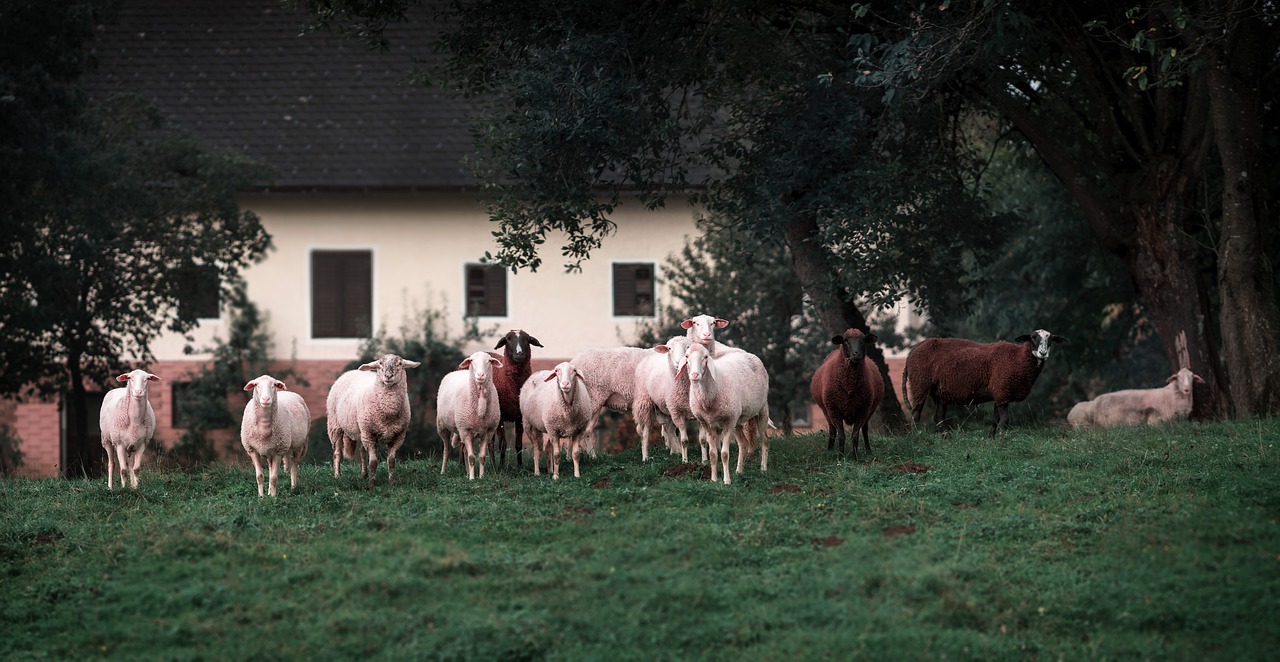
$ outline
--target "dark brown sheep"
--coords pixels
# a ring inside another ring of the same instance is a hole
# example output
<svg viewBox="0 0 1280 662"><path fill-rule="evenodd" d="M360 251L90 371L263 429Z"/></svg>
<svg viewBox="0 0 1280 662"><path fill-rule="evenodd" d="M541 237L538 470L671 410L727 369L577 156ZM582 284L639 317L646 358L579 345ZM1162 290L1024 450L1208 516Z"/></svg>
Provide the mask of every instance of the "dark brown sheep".
<svg viewBox="0 0 1280 662"><path fill-rule="evenodd" d="M935 407L935 427L942 430L947 405L951 404L970 405L994 401L995 413L990 435L994 437L998 430L1008 427L1008 403L1024 401L1036 381L1050 352L1050 343L1067 343L1066 339L1041 329L1031 334L1019 336L1014 343L1002 341L984 344L957 338L929 338L913 348L908 357L903 371L903 396L912 412L915 423L919 423L926 399L932 399Z"/></svg>
<svg viewBox="0 0 1280 662"><path fill-rule="evenodd" d="M871 452L869 437L869 420L883 399L884 385L881 375L874 362L866 359L866 345L877 341L877 335L862 333L859 329L850 328L842 335L833 336L832 341L838 347L829 353L811 380L811 395L827 419L829 426L828 450L833 449L838 436L841 455L845 453L845 422L851 426L853 456L857 460L857 437L861 430L867 453Z"/></svg>
<svg viewBox="0 0 1280 662"><path fill-rule="evenodd" d="M514 422L514 444L517 466L522 466L523 424L519 401L520 389L531 373L531 346L544 347L537 339L520 329L513 329L497 342L494 349L504 349L504 355L500 356L494 352L489 352L492 356L503 360L503 367L493 371L494 384L497 389L501 414L501 421L497 429L497 442L500 466L505 464L506 439L505 422Z"/></svg>

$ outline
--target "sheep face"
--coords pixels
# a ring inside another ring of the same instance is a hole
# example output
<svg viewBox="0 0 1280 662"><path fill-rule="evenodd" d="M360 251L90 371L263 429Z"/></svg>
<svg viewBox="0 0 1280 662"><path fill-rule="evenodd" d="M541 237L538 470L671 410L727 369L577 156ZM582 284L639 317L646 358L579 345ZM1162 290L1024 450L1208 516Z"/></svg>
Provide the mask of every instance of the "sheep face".
<svg viewBox="0 0 1280 662"><path fill-rule="evenodd" d="M708 377L713 381L717 381L717 376L714 361L712 361L708 350L699 343L693 343L687 352L681 370L688 370L688 377L691 383L699 383L704 376Z"/></svg>
<svg viewBox="0 0 1280 662"><path fill-rule="evenodd" d="M696 343L709 344L714 342L715 338L714 334L716 328L725 328L729 321L703 314L682 321L681 326L690 332L688 336Z"/></svg>
<svg viewBox="0 0 1280 662"><path fill-rule="evenodd" d="M396 386L404 376L404 370L408 368L416 368L420 366L419 362L408 360L394 354L387 354L379 360L361 365L358 370L365 371L378 371L378 380L387 386Z"/></svg>
<svg viewBox="0 0 1280 662"><path fill-rule="evenodd" d="M490 381L492 374L492 368L501 368L505 365L499 360L495 359L486 352L477 352L460 363L459 369L469 370L472 380L479 385L483 385Z"/></svg>
<svg viewBox="0 0 1280 662"><path fill-rule="evenodd" d="M1029 335L1023 335L1016 338L1015 341L1021 343L1032 342L1032 353L1033 357L1042 362L1047 359L1050 353L1050 343L1057 344L1069 342L1063 337L1054 335L1044 329L1039 329Z"/></svg>
<svg viewBox="0 0 1280 662"><path fill-rule="evenodd" d="M1176 383L1178 392L1187 397L1191 397L1194 382L1204 383L1204 380L1189 369L1184 368L1167 379L1168 383Z"/></svg>
<svg viewBox="0 0 1280 662"><path fill-rule="evenodd" d="M564 405L569 406L573 401L576 387L579 380L586 386L586 380L580 372L570 362L561 362L550 372L544 380L546 382L555 381Z"/></svg>
<svg viewBox="0 0 1280 662"><path fill-rule="evenodd" d="M273 406L277 400L277 390L287 390L284 382L275 379L266 374L247 382L243 390L253 392L253 399L262 407L267 408Z"/></svg>
<svg viewBox="0 0 1280 662"><path fill-rule="evenodd" d="M850 328L842 335L832 336L832 343L841 347L845 359L852 364L861 363L865 355L866 345L877 341L878 337L873 334L863 335L858 329Z"/></svg>
<svg viewBox="0 0 1280 662"><path fill-rule="evenodd" d="M149 382L154 381L159 381L161 378L155 375L139 369L117 376L116 380L120 382L127 382L128 394L137 399L142 399L147 396L149 388Z"/></svg>
<svg viewBox="0 0 1280 662"><path fill-rule="evenodd" d="M681 364L684 360L689 347L689 339L685 336L678 336L670 338L664 345L658 345L654 347L655 351L666 354L670 371L673 375L677 373Z"/></svg>
<svg viewBox="0 0 1280 662"><path fill-rule="evenodd" d="M536 338L519 329L511 330L495 345L494 349L506 348L506 355L513 363L520 364L527 363L531 357L530 346L544 347Z"/></svg>

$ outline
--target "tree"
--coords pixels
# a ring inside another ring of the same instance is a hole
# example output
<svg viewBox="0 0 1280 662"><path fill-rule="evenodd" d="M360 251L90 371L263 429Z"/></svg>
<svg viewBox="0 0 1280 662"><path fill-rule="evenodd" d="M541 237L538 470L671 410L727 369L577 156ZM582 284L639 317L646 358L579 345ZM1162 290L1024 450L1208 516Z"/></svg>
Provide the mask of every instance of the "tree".
<svg viewBox="0 0 1280 662"><path fill-rule="evenodd" d="M264 168L243 157L208 150L187 135L167 130L146 104L129 96L92 101L75 84L90 64L85 51L97 25L110 18L110 2L10 3L0 24L0 80L4 93L0 114L5 129L0 156L15 158L6 168L14 177L4 188L6 249L0 279L0 355L4 360L2 392L13 395L30 384L43 393L66 392L68 460L63 473L79 473L99 453L87 445L86 381L105 387L127 353L147 361L150 341L165 329L184 334L196 325L194 313L181 311L178 303L191 294L188 274L197 267L216 270L225 289L242 268L265 254L270 239L254 213L239 210L233 194L267 177Z"/></svg>
<svg viewBox="0 0 1280 662"><path fill-rule="evenodd" d="M961 255L981 260L997 251L1000 223L986 212L966 176L974 170L968 155L947 146L957 137L957 118L896 103L892 93L861 83L862 58L873 41L857 36L859 18L847 5L714 1L605 5L589 2L451 2L442 39L445 60L424 75L454 84L483 108L473 128L480 154L474 166L487 187L499 250L489 258L515 269L541 266L540 250L548 237L563 232L562 252L571 270L613 231L612 212L628 198L651 208L666 204L672 193L696 190L695 201L770 251L786 245L799 281L827 335L868 326L858 300L873 308L908 294L930 307L963 307ZM379 42L385 22L407 18L410 2L371 3L308 1L316 23ZM904 420L895 389L888 389L881 413L890 424Z"/></svg>

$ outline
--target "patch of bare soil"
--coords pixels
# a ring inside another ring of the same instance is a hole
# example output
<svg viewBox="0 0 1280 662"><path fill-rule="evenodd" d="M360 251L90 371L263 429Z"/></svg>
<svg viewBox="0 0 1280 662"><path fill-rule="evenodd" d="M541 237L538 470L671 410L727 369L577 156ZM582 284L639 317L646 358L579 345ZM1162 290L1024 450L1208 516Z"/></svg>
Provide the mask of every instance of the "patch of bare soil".
<svg viewBox="0 0 1280 662"><path fill-rule="evenodd" d="M832 547L839 546L843 543L843 539L837 536L832 535L824 538L814 538L812 541L815 546L822 547Z"/></svg>
<svg viewBox="0 0 1280 662"><path fill-rule="evenodd" d="M699 476L705 479L710 479L710 467L692 463L681 463L670 466L663 471L663 476L672 478L684 476L691 473L697 472Z"/></svg>
<svg viewBox="0 0 1280 662"><path fill-rule="evenodd" d="M802 489L797 485L785 483L778 483L770 491L771 494L788 493L801 493Z"/></svg>
<svg viewBox="0 0 1280 662"><path fill-rule="evenodd" d="M565 505L561 513L551 516L555 519L563 521L569 521L580 524L585 523L588 517L594 514L594 510L587 507L575 505Z"/></svg>
<svg viewBox="0 0 1280 662"><path fill-rule="evenodd" d="M608 488L612 486L612 481L611 477L605 477L592 483L590 487L597 489L601 489Z"/></svg>
<svg viewBox="0 0 1280 662"><path fill-rule="evenodd" d="M887 527L882 531L885 538L892 538L911 534L915 532L916 528L912 525L906 524L908 525L898 525Z"/></svg>
<svg viewBox="0 0 1280 662"><path fill-rule="evenodd" d="M890 471L901 474L923 474L931 470L930 466L913 462L906 462L906 463L895 465L889 468Z"/></svg>
<svg viewBox="0 0 1280 662"><path fill-rule="evenodd" d="M65 534L59 530L52 533L36 535L33 541L35 545L40 545L51 544L56 541L64 538Z"/></svg>

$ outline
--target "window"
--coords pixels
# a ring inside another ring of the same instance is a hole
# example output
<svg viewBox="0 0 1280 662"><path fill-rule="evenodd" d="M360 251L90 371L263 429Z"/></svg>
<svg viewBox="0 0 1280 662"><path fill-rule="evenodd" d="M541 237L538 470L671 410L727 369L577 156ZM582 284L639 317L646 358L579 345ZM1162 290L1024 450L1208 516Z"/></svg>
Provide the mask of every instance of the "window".
<svg viewBox="0 0 1280 662"><path fill-rule="evenodd" d="M494 316L505 317L507 313L506 279L508 275L504 266L497 265L466 264L465 269L466 305L465 316Z"/></svg>
<svg viewBox="0 0 1280 662"><path fill-rule="evenodd" d="M189 428L192 420L194 391L190 382L176 382L171 385L171 425L175 428Z"/></svg>
<svg viewBox="0 0 1280 662"><path fill-rule="evenodd" d="M654 263L614 263L613 268L613 316L653 316L655 311L654 280Z"/></svg>
<svg viewBox="0 0 1280 662"><path fill-rule="evenodd" d="M188 265L175 271L179 284L179 316L184 319L215 319L220 317L220 278L217 268L212 265Z"/></svg>
<svg viewBox="0 0 1280 662"><path fill-rule="evenodd" d="M325 250L312 252L311 263L311 295L312 311L311 332L312 338L354 338L365 337L370 333L372 317L372 255L370 251L347 251Z"/></svg>

